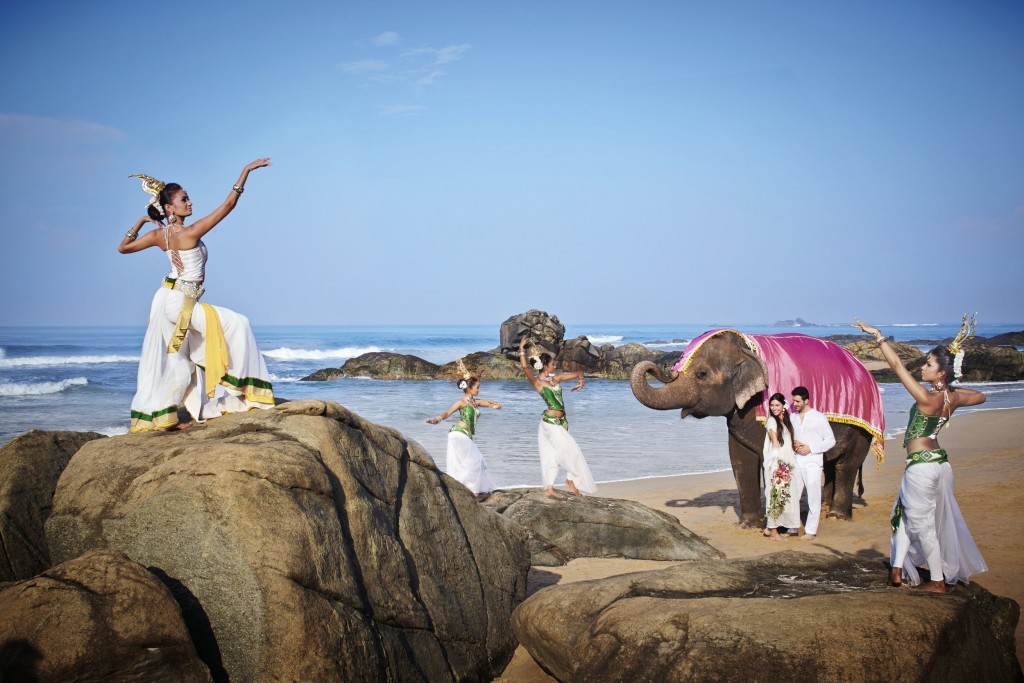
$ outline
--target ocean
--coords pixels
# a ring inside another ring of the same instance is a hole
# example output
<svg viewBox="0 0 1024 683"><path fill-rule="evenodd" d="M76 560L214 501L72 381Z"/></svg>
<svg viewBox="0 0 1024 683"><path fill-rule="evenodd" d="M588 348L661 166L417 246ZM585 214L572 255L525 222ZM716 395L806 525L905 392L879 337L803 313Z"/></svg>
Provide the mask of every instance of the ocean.
<svg viewBox="0 0 1024 683"><path fill-rule="evenodd" d="M462 396L453 383L444 381L390 381L350 378L326 382L302 382L301 378L320 368L341 366L345 360L369 351L388 351L415 355L441 365L471 352L497 348L500 322L488 325L384 326L261 326L254 330L274 383L275 396L294 400L308 398L335 401L369 420L395 428L424 446L443 470L448 429L451 422L435 426L424 423ZM0 445L29 429L91 431L112 435L126 433L144 327L0 327ZM730 469L724 418L680 419L677 411L650 411L635 400L627 382L591 379L581 392L565 392L572 433L579 443L598 482ZM536 441L538 422L544 405L526 381L484 381L479 397L501 402L502 410L481 409L477 441L498 487L535 486L541 483ZM639 342L653 348L681 352L690 339L709 329L731 327L753 335L795 331L816 336L855 333L846 325L779 327L770 324L701 324L623 325L567 325L566 339L585 334L595 344ZM960 327L955 324L912 323L884 325L880 329L900 341L937 340L952 336ZM904 429L911 398L900 384L881 385L888 435ZM980 409L1024 407L1024 382L964 384L986 392L988 400ZM989 336L1024 329L1024 324L978 325L978 335ZM889 453L889 466L903 466L899 453Z"/></svg>

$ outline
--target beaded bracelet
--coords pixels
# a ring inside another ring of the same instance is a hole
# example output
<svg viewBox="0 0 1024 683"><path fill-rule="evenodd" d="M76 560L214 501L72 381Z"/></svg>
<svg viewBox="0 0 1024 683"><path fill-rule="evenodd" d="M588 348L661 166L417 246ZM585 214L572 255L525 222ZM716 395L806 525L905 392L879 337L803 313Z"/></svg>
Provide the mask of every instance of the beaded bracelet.
<svg viewBox="0 0 1024 683"><path fill-rule="evenodd" d="M239 196L241 196L244 191L245 188L238 185L233 185L232 190Z"/></svg>
<svg viewBox="0 0 1024 683"><path fill-rule="evenodd" d="M129 241L133 241L137 239L138 233L131 230L129 230L125 235L125 236Z"/></svg>

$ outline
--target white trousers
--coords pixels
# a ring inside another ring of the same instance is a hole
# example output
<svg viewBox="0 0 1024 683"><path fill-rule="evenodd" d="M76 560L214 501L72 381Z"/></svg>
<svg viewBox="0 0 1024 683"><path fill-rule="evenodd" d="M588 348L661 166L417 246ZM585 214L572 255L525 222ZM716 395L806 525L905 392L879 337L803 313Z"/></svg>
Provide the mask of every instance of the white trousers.
<svg viewBox="0 0 1024 683"><path fill-rule="evenodd" d="M795 469L792 481L792 497L797 507L805 489L807 493L808 513L804 526L806 534L816 535L820 521L821 511L822 479L822 466L815 464L807 466L798 465Z"/></svg>
<svg viewBox="0 0 1024 683"><path fill-rule="evenodd" d="M560 469L565 469L567 479L572 480L580 492L590 495L596 494L597 488L581 450L572 436L562 427L541 421L538 433L538 441L543 483L546 488L554 485Z"/></svg>

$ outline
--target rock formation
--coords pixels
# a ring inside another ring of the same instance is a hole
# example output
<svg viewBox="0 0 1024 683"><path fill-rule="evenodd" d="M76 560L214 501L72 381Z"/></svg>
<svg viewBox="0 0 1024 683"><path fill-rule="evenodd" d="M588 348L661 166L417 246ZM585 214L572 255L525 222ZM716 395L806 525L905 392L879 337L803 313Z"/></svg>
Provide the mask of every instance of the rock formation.
<svg viewBox="0 0 1024 683"><path fill-rule="evenodd" d="M165 585L144 567L113 551L94 551L50 569L31 579L6 585L0 593L0 681L139 681L211 681L210 673L197 656L177 603Z"/></svg>
<svg viewBox="0 0 1024 683"><path fill-rule="evenodd" d="M516 609L512 625L520 641L540 665L559 681L853 681L857 680L1020 681L1023 675L1014 653L1014 631L1020 608L1011 599L994 596L975 584L958 587L947 596L884 587L885 565L850 555L837 557L788 551L751 560L687 562L668 569L550 587L533 595Z"/></svg>
<svg viewBox="0 0 1024 683"><path fill-rule="evenodd" d="M862 361L885 361L882 352L875 341L861 339L852 343L847 344L843 347L849 351L857 358ZM890 339L889 344L896 352L902 362L906 365L923 358L925 354L915 346L894 341Z"/></svg>
<svg viewBox="0 0 1024 683"><path fill-rule="evenodd" d="M412 355L387 352L369 352L348 360L339 368L327 368L319 370L305 377L300 381L327 381L343 377L364 377L376 379L395 380L405 379L422 380L434 379L440 366Z"/></svg>
<svg viewBox="0 0 1024 683"><path fill-rule="evenodd" d="M654 560L690 560L722 557L721 553L680 524L677 518L633 501L596 497L585 497L566 494L566 500L553 500L540 490L523 491L496 491L483 502L507 518L524 526L530 531L530 546L533 566L558 566L578 557L618 557Z"/></svg>
<svg viewBox="0 0 1024 683"><path fill-rule="evenodd" d="M518 350L520 341L523 336L527 336L538 349L543 349L555 357L561 347L565 331L565 327L560 322L557 317L535 309L512 316L501 324L499 351L509 358L518 362Z"/></svg>
<svg viewBox="0 0 1024 683"><path fill-rule="evenodd" d="M227 415L180 432L133 434L87 443L67 467L57 487L46 531L54 561L67 561L92 549L115 548L159 574L180 604L198 653L216 680L255 681L283 680L408 681L490 680L500 672L517 644L507 625L511 610L524 596L529 561L523 529L479 505L470 491L440 472L424 449L392 429L372 424L336 404L297 400L270 410Z"/></svg>
<svg viewBox="0 0 1024 683"><path fill-rule="evenodd" d="M524 378L518 359L514 361L502 354L493 350L493 352L476 352L442 366L436 371L435 378L454 381L463 378L463 366L466 371L482 380L515 380ZM458 366L461 360L462 367Z"/></svg>
<svg viewBox="0 0 1024 683"><path fill-rule="evenodd" d="M43 525L50 513L53 493L59 478L72 456L88 441L106 438L95 432L82 433L78 432L33 430L14 438L0 449L0 582L28 579L49 568L51 564Z"/></svg>

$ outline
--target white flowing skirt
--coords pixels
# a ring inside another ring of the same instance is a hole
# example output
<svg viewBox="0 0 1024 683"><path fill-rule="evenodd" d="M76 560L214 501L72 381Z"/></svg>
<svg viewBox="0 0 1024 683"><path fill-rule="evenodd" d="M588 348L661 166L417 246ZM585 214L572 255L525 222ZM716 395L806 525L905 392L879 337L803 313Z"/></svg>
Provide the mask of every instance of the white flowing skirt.
<svg viewBox="0 0 1024 683"><path fill-rule="evenodd" d="M769 529L781 527L798 530L800 526L799 499L793 495L795 489L791 478L798 476L795 470L795 458L785 456L793 453L792 449L784 449L781 458L787 462L791 476L789 487L790 496L783 508L782 513L777 517L767 516L772 486L771 481L780 460L777 449L773 449L769 458L765 458L764 469L766 512L767 523L765 527Z"/></svg>
<svg viewBox="0 0 1024 683"><path fill-rule="evenodd" d="M954 495L952 467L947 463L917 463L906 469L900 486L899 499L903 501L904 511L899 530L893 537L891 548L893 561L897 559L898 536L904 532L909 539L909 549L902 564L903 570L911 585L920 584L920 577L916 567L927 564L928 546L932 531L939 546L938 550L942 565L942 577L938 576L937 568L928 566L933 580L943 578L949 585L959 581L967 583L970 575L987 571L987 566L969 531Z"/></svg>
<svg viewBox="0 0 1024 683"><path fill-rule="evenodd" d="M590 495L596 494L597 487L582 453L576 442L566 429L543 421L539 425L538 440L543 483L546 488L554 485L560 469L565 469L567 480L572 480L580 492Z"/></svg>
<svg viewBox="0 0 1024 683"><path fill-rule="evenodd" d="M205 385L206 348L206 316L202 304L195 304L187 336L176 353L168 353L167 348L177 322L184 300L183 292L162 286L155 294L152 302L137 375L137 392L131 404L131 431L163 429L177 425L177 408L184 407L194 419L203 420L224 413L274 407L272 388L265 362L259 351L248 318L229 309L213 306L219 318L228 352L228 369L218 380L214 397L207 396Z"/></svg>
<svg viewBox="0 0 1024 683"><path fill-rule="evenodd" d="M475 494L486 493L491 493L495 487L490 477L481 452L474 441L464 433L457 431L449 431L448 436L446 466L447 474L458 481Z"/></svg>

